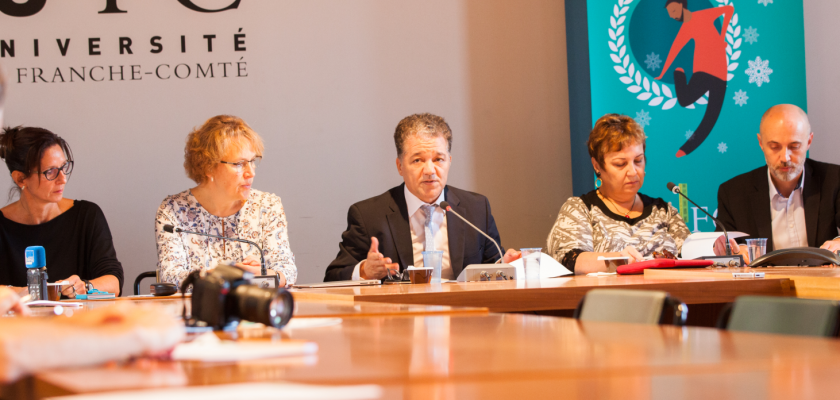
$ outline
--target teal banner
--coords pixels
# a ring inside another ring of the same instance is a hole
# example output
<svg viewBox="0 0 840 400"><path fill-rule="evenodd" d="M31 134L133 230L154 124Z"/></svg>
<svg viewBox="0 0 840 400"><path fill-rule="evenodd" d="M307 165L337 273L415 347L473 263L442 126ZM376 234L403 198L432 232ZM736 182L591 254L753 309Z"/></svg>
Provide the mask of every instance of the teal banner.
<svg viewBox="0 0 840 400"><path fill-rule="evenodd" d="M713 231L715 224L692 205L682 202L665 187L668 181L683 185L693 200L715 215L717 211L717 191L720 184L737 175L766 164L756 138L762 114L774 104L792 103L807 111L803 6L801 0L687 0L587 0L586 15L588 36L591 125L605 113L618 113L630 116L643 126L647 136L647 169L642 192L653 197L661 197L679 208L691 231ZM590 168L575 173L593 175ZM573 132L573 135L588 135L588 132Z"/></svg>

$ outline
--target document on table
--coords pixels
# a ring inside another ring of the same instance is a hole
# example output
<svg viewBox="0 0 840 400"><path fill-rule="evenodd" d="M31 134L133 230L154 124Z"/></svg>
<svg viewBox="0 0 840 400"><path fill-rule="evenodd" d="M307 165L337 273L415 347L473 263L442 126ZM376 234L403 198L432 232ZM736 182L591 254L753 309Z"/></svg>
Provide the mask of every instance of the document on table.
<svg viewBox="0 0 840 400"><path fill-rule="evenodd" d="M681 259L694 259L705 256L714 256L713 246L715 241L724 234L721 232L698 232L690 235L686 238L681 251ZM737 231L733 232L728 232L729 239L733 239L741 237L749 236L749 234L742 232Z"/></svg>
<svg viewBox="0 0 840 400"><path fill-rule="evenodd" d="M83 307L85 303L77 302L58 301L40 300L31 301L26 303L27 306L32 307L54 307L59 306L72 308Z"/></svg>
<svg viewBox="0 0 840 400"><path fill-rule="evenodd" d="M48 398L48 400L138 400L161 399L198 400L225 400L232 399L265 400L278 398L298 400L318 399L357 400L376 399L382 397L382 388L376 385L328 386L285 383L250 383L217 385L122 391L65 396Z"/></svg>
<svg viewBox="0 0 840 400"><path fill-rule="evenodd" d="M172 359L213 362L227 362L279 357L309 355L317 353L318 345L313 342L294 341L290 340L276 341L235 341L221 340L212 332L208 332L190 342L178 344L172 352Z"/></svg>
<svg viewBox="0 0 840 400"><path fill-rule="evenodd" d="M558 262L552 257L544 253L541 253L540 264L540 279L552 278L569 275L573 275L573 273ZM510 263L510 264L516 268L517 276L525 278L523 262L521 258Z"/></svg>

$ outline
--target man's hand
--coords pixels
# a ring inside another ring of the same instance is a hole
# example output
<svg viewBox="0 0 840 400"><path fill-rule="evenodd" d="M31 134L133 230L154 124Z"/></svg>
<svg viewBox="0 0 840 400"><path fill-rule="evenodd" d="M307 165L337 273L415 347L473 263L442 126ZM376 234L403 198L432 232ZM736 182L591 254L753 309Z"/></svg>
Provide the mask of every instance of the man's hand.
<svg viewBox="0 0 840 400"><path fill-rule="evenodd" d="M725 242L725 237L722 233L715 241L713 246L713 250L715 255L720 256L726 255ZM734 239L729 239L732 254L740 254L740 248Z"/></svg>
<svg viewBox="0 0 840 400"><path fill-rule="evenodd" d="M827 241L819 248L826 249L827 249L833 252L840 250L840 239L835 239Z"/></svg>
<svg viewBox="0 0 840 400"><path fill-rule="evenodd" d="M387 274L386 270L390 269L394 273L399 273L399 265L396 263L392 263L391 259L378 252L378 239L374 237L371 237L371 246L366 260L363 261L360 267L360 277L363 279L383 279Z"/></svg>
<svg viewBox="0 0 840 400"><path fill-rule="evenodd" d="M85 294L86 292L85 284L78 275L73 275L63 280L69 283L69 285L61 285L61 294L69 298L75 298L75 294Z"/></svg>
<svg viewBox="0 0 840 400"><path fill-rule="evenodd" d="M742 255L745 265L748 265L751 261L749 257L749 252L746 245L738 245L734 239L730 239L730 248L733 255ZM726 255L725 244L725 235L720 235L714 244L714 254L718 256L722 256Z"/></svg>
<svg viewBox="0 0 840 400"><path fill-rule="evenodd" d="M632 263L637 262L643 261L643 257L644 258L640 252L632 246L626 246L623 250L619 252L619 255L625 257L629 257L628 264Z"/></svg>
<svg viewBox="0 0 840 400"><path fill-rule="evenodd" d="M519 251L511 248L506 251L506 252L503 257L503 263L509 263L521 258L521 251Z"/></svg>
<svg viewBox="0 0 840 400"><path fill-rule="evenodd" d="M18 294L13 290L4 286L0 286L0 315L4 314L10 310L15 312L16 314L26 316L30 314L30 309L26 305L21 303Z"/></svg>

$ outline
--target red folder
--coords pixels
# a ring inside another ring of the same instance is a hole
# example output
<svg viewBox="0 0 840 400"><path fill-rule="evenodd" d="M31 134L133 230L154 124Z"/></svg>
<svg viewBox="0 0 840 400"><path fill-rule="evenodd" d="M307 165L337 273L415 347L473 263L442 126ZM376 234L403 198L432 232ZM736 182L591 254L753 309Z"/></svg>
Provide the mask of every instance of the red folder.
<svg viewBox="0 0 840 400"><path fill-rule="evenodd" d="M655 259L651 260L638 262L617 267L616 273L624 275L635 274L642 274L645 269L654 268L680 268L703 267L710 266L715 263L711 260L685 260L663 259Z"/></svg>

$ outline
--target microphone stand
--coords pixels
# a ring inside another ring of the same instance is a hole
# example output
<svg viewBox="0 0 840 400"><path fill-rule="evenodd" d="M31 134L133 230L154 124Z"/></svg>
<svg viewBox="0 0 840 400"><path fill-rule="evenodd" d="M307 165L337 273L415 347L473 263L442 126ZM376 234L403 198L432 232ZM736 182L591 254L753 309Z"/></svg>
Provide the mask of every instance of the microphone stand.
<svg viewBox="0 0 840 400"><path fill-rule="evenodd" d="M275 283L274 287L276 288L279 283L279 279L276 275L272 276L267 276L267 270L263 252L261 247L255 242L243 239L227 237L185 230L180 228L175 227L172 225L168 224L163 227L165 232L172 233L184 233L215 238L240 242L251 244L259 250L261 265L260 276L256 276L252 279L268 278L272 278Z"/></svg>
<svg viewBox="0 0 840 400"><path fill-rule="evenodd" d="M725 249L727 257L732 255L731 248L729 240L728 233L724 225L716 218L714 216L698 205L685 195L681 191L678 186L674 184L669 182L668 187L673 193L681 196L687 200L692 204L702 211L713 220L716 224L722 228L724 234L725 240Z"/></svg>

